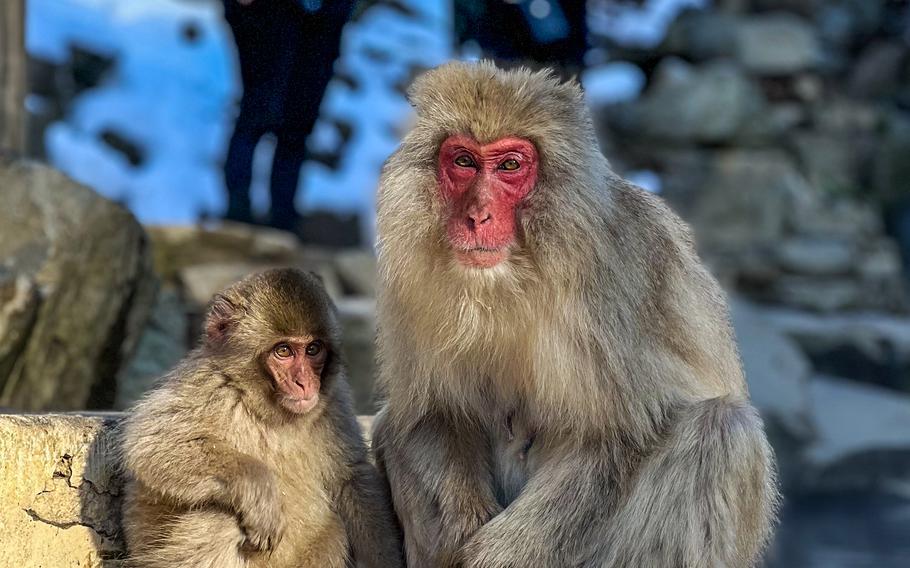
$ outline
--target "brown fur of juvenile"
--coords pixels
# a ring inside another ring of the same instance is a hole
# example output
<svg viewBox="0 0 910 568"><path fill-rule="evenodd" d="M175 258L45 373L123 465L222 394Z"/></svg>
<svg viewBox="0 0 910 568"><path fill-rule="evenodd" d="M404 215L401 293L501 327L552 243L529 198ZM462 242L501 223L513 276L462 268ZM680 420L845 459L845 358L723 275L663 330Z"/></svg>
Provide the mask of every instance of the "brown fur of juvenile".
<svg viewBox="0 0 910 568"><path fill-rule="evenodd" d="M123 424L123 467L126 478L123 517L130 566L149 568L284 568L365 566L377 568L402 565L400 537L385 487L371 463L353 411L340 352L340 334L334 307L315 278L298 270L278 269L251 276L221 294L240 310L241 317L225 345L213 345L206 341L163 379L162 383L135 407ZM264 338L298 331L324 337L330 351L316 408L303 415L292 414L273 402L273 389L251 350L262 349Z"/></svg>
<svg viewBox="0 0 910 568"><path fill-rule="evenodd" d="M778 499L772 457L761 421L750 404L723 293L699 261L687 226L658 199L614 175L600 151L580 88L543 72L503 71L490 64L451 63L419 77L411 91L417 122L383 169L378 210L380 387L386 402L374 428L374 449L391 485L394 504L403 527L409 566L417 568L453 565L481 568L514 566L741 567L754 565L771 533ZM453 134L466 134L483 143L514 135L534 142L540 155L539 180L520 212L520 245L505 266L476 270L457 265L448 249L436 176L437 151L443 139Z"/></svg>

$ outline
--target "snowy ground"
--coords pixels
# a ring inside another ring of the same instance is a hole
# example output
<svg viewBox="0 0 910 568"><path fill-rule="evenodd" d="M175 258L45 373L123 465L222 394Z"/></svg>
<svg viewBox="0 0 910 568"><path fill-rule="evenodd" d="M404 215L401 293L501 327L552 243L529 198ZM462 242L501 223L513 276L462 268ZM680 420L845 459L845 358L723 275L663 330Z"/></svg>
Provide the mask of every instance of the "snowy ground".
<svg viewBox="0 0 910 568"><path fill-rule="evenodd" d="M225 206L220 166L232 123L239 88L234 49L218 0L28 0L27 47L33 55L56 62L66 61L74 44L118 59L114 70L102 85L79 96L65 119L52 125L46 132L47 153L55 166L103 194L126 204L145 223L190 223L202 217L220 216ZM379 3L345 28L339 66L361 86L356 91L336 80L329 86L322 107L322 117L309 143L316 150L333 152L342 141L335 122L351 124L353 135L345 144L337 171L311 161L302 170L298 205L302 210L327 209L360 214L371 234L375 188L381 164L396 145L409 116L409 107L396 86L406 80L414 68L436 66L451 57L451 10L448 0L403 0L417 15L414 19ZM681 7L704 4L706 0L649 0L640 7L602 9L606 2L592 2L590 24L602 34L628 44L653 45L663 36L666 27ZM645 83L640 69L620 61L590 68L582 78L592 105L637 97ZM99 138L102 131L114 130L142 147L147 160L137 168ZM253 204L263 209L268 196L265 186L272 143L266 137L257 152ZM660 181L652 172L638 172L635 181L659 190ZM390 55L381 61L364 54L379 51ZM189 27L196 29L195 39L189 42L184 31Z"/></svg>

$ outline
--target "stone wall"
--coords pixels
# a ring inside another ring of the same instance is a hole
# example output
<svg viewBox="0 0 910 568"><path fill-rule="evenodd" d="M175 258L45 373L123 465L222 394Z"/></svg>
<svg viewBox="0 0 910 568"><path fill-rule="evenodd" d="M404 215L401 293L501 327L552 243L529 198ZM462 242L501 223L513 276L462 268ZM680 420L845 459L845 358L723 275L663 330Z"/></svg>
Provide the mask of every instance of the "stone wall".
<svg viewBox="0 0 910 568"><path fill-rule="evenodd" d="M116 475L113 427L118 419L113 415L78 416L74 415L0 415L0 534L4 535L4 552L0 560L1 568L91 568L117 566L123 549L119 531L119 482Z"/></svg>
<svg viewBox="0 0 910 568"><path fill-rule="evenodd" d="M124 550L119 524L120 482L116 465L116 427L121 415L115 414L78 415L70 414L0 415L0 533L3 537L3 552L0 556L0 568L112 568L121 566ZM365 431L369 431L369 417L360 417Z"/></svg>

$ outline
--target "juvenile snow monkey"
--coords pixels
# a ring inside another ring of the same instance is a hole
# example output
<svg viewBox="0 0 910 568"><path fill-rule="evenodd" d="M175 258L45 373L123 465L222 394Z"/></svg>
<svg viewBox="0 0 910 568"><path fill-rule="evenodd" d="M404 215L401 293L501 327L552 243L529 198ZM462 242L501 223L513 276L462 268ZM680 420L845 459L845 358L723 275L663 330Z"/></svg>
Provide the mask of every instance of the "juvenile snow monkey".
<svg viewBox="0 0 910 568"><path fill-rule="evenodd" d="M340 359L340 333L334 307L317 279L297 269L276 269L250 276L215 297L207 315L203 341L126 419L123 436L126 483L123 521L131 566L146 568L340 568L352 566L382 568L403 566L399 532L384 485L370 461L351 405L344 368Z"/></svg>

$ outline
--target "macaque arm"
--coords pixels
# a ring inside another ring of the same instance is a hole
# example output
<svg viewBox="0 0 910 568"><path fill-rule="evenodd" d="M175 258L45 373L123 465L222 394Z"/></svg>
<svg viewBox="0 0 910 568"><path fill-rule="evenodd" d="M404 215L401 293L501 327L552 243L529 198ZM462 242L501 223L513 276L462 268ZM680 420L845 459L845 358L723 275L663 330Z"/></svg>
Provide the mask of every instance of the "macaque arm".
<svg viewBox="0 0 910 568"><path fill-rule="evenodd" d="M223 442L207 437L198 437L181 440L160 436L137 436L124 451L124 464L129 474L146 487L182 505L193 507L213 503L225 506L235 510L242 508L243 504L255 502L259 496L256 485L267 485L271 475L262 463L229 447Z"/></svg>
<svg viewBox="0 0 910 568"><path fill-rule="evenodd" d="M348 388L336 388L334 392L334 406L330 410L330 418L336 442L342 449L344 474L333 491L335 510L343 521L356 565L361 568L396 568L404 565L400 530L394 515L388 488L374 465L369 461L360 425L355 418Z"/></svg>
<svg viewBox="0 0 910 568"><path fill-rule="evenodd" d="M480 431L466 424L456 425L436 416L426 416L413 428L405 432L394 432L389 421L380 414L374 429L374 446L380 467L389 479L395 509L404 531L407 561L410 566L432 566L442 568L454 565L457 551L475 531L496 515L501 509L493 494L491 466L485 461L490 454L489 443Z"/></svg>
<svg viewBox="0 0 910 568"><path fill-rule="evenodd" d="M610 491L613 487L598 465L598 456L587 450L541 467L520 496L503 513L479 530L462 551L463 566L471 568L535 565L558 565L619 567L636 566L728 567L751 566L764 543L776 503L773 499L770 451L762 433L760 420L749 403L719 398L696 403L678 413L665 441L644 459L626 495L617 496L619 503L612 512Z"/></svg>
<svg viewBox="0 0 910 568"><path fill-rule="evenodd" d="M373 465L365 461L353 465L351 478L343 485L335 501L337 512L343 520L357 566L367 568L396 568L404 565L400 531L392 509L388 490Z"/></svg>

